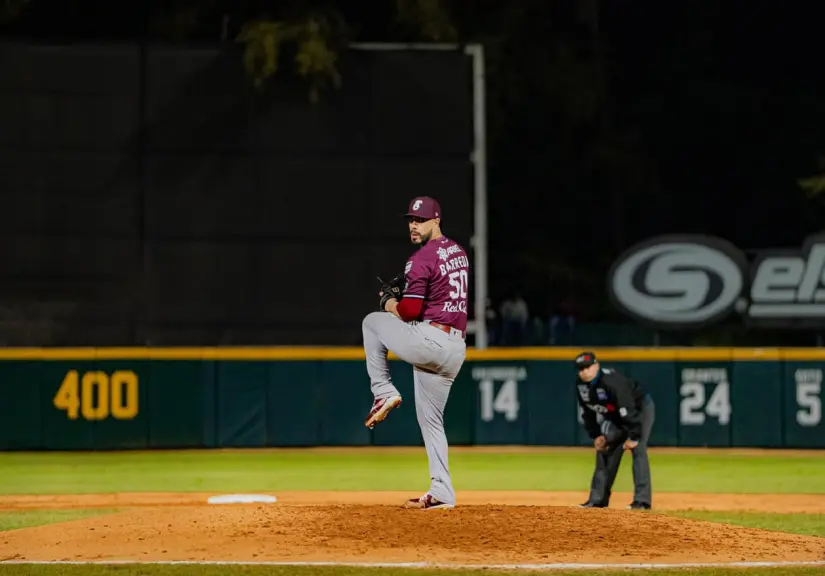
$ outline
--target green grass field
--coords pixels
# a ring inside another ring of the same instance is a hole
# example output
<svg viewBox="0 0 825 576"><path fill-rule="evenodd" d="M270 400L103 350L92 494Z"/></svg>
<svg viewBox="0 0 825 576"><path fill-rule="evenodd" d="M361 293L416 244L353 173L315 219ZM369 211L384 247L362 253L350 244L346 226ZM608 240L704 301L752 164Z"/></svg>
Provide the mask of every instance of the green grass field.
<svg viewBox="0 0 825 576"><path fill-rule="evenodd" d="M404 490L419 494L427 484L427 467L423 449L393 451L367 450L295 450L249 451L188 451L111 453L0 453L0 495L49 494L84 494L126 492L228 492L314 490ZM764 455L728 453L676 453L651 449L654 494L672 492L762 494L825 494L825 451L802 454L769 453ZM450 456L456 490L515 490L586 491L594 459L590 450L551 450L516 453L454 449ZM15 574L106 576L224 574L320 576L377 575L491 575L497 571L362 568L346 567L220 566L93 566L0 564L0 576ZM825 514L776 514L735 512L673 511L671 515L762 528L825 538ZM0 531L70 520L91 514L112 513L116 510L0 511ZM643 574L724 574L773 575L825 573L825 566L784 568L646 570ZM622 467L614 491L632 491L629 457ZM606 573L588 570L587 574ZM570 574L584 574L580 569Z"/></svg>
<svg viewBox="0 0 825 576"><path fill-rule="evenodd" d="M427 463L423 448L418 450L376 451L277 450L273 451L187 451L114 453L0 453L0 494L66 494L110 492L300 490L420 490L427 479ZM654 448L650 459L657 491L708 493L784 493L825 494L825 452L813 452L804 456L794 455L756 456L730 454L656 453ZM456 490L548 490L573 491L585 489L592 473L593 457L588 450L526 453L485 453L454 449L450 456ZM632 489L630 466L623 464L614 490L620 491Z"/></svg>
<svg viewBox="0 0 825 576"><path fill-rule="evenodd" d="M42 525L69 521L93 516L110 514L119 511L115 509L52 509L50 510L24 510L0 511L0 531L13 530Z"/></svg>

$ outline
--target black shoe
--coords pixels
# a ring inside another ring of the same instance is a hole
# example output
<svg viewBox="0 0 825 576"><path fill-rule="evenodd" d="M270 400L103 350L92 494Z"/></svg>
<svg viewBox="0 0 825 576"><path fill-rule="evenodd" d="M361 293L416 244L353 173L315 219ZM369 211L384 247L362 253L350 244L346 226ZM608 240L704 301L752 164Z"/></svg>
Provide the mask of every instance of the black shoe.
<svg viewBox="0 0 825 576"><path fill-rule="evenodd" d="M629 510L648 510L652 509L650 504L633 501L627 508Z"/></svg>
<svg viewBox="0 0 825 576"><path fill-rule="evenodd" d="M593 503L589 501L579 505L580 508L606 508L607 506L608 505Z"/></svg>

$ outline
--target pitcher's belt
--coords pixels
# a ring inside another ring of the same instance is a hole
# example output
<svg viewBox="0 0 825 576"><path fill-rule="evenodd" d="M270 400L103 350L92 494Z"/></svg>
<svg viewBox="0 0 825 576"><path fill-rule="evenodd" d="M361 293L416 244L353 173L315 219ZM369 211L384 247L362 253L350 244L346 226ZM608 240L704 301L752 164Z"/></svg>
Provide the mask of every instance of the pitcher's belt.
<svg viewBox="0 0 825 576"><path fill-rule="evenodd" d="M449 335L456 334L464 338L464 335L462 331L454 328L450 326L446 325L433 321L426 321L424 322L440 330L441 330Z"/></svg>

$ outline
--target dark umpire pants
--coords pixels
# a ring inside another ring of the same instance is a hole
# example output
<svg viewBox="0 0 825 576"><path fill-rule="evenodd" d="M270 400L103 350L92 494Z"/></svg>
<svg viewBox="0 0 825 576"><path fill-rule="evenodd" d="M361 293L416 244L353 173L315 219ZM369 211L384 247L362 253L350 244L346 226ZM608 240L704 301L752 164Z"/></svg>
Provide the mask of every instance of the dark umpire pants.
<svg viewBox="0 0 825 576"><path fill-rule="evenodd" d="M596 451L596 466L591 483L589 502L599 505L608 506L614 482L624 453L623 444L627 437L626 432L606 420L602 424L602 431L608 443L608 449L603 452ZM634 487L634 502L652 505L651 478L647 447L655 417L655 405L650 395L646 395L644 405L641 413L642 433L638 446L632 450L633 463L632 468Z"/></svg>

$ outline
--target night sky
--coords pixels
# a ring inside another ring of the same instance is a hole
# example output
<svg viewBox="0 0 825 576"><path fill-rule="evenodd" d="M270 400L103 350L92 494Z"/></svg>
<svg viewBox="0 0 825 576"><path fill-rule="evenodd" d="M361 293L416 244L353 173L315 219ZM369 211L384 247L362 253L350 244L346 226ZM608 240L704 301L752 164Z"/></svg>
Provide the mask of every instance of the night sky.
<svg viewBox="0 0 825 576"><path fill-rule="evenodd" d="M502 218L499 230L509 229L507 247L498 252L496 262L516 259L523 245L544 242L544 253L557 257L558 266L578 269L573 290L596 298L603 293L604 272L618 252L635 242L660 233L694 233L718 235L747 250L799 246L806 235L822 229L822 203L806 199L796 180L822 171L819 159L825 150L822 128L825 124L825 82L818 29L822 12L798 3L758 2L630 2L601 2L601 43L609 75L604 123L632 144L634 153L613 172L591 167L582 162L589 130L565 130L553 125L551 111L537 98L524 110L513 114L532 146L505 153L511 165L493 172L492 195L525 194L530 189L539 208L526 215L519 206ZM526 161L520 174L514 168L520 155ZM569 282L550 281L563 292ZM523 264L515 275L524 276L527 266ZM524 228L507 226L511 222L523 222ZM541 50L542 41L535 39L535 50Z"/></svg>
<svg viewBox="0 0 825 576"><path fill-rule="evenodd" d="M637 0L580 2L454 0L447 4L460 40L484 42L488 48L488 88L491 290L498 298L512 288L522 289L537 313L573 291L592 309L606 310L605 272L617 254L635 242L660 233L701 233L721 236L747 250L799 246L807 234L820 230L825 213L821 201L806 199L796 180L825 170L821 159L825 154L825 76L822 72L821 10L814 3L765 1L743 2ZM118 2L115 14L108 3L75 1L55 4L33 0L21 19L3 25L2 33L44 38L131 39L145 37L156 2ZM422 39L395 19L392 2L220 2L204 2L201 25L186 38L196 42L213 41L222 13L232 13L231 33L246 19L267 12L277 17L305 9L337 7L351 26L351 41L406 41ZM597 33L580 14L587 5L597 8Z"/></svg>
<svg viewBox="0 0 825 576"><path fill-rule="evenodd" d="M822 14L796 3L758 2L686 3L605 3L604 22L620 68L615 81L622 116L641 129L661 176L663 193L672 209L654 212L641 207L639 229L645 234L678 231L704 232L723 236L744 248L764 248L776 245L796 246L806 233L821 229L821 211L812 214L795 179L817 172L817 155L825 153L822 128L825 124L825 76L822 72L822 49L816 30Z"/></svg>

